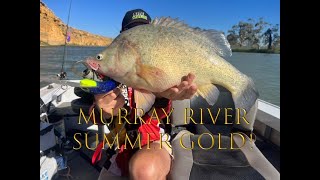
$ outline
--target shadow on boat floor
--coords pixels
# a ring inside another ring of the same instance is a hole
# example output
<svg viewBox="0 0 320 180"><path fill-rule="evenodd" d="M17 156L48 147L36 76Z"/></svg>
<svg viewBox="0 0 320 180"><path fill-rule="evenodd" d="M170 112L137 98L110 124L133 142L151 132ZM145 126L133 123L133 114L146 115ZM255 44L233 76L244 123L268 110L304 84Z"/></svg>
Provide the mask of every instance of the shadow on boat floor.
<svg viewBox="0 0 320 180"><path fill-rule="evenodd" d="M59 174L55 180L71 180L69 179L76 180L97 180L99 176L99 171L93 167L90 163L81 156L79 152L75 151L74 150L71 154L67 155L68 159L67 165L70 167L70 172L68 172L68 169L64 170L59 172ZM67 174L72 175L68 178Z"/></svg>

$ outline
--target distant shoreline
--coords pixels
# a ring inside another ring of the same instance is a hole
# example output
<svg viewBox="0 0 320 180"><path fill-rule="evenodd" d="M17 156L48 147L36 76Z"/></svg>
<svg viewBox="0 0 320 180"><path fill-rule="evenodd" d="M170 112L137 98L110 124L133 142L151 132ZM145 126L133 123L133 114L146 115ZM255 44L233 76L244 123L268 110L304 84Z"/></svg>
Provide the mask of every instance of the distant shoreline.
<svg viewBox="0 0 320 180"><path fill-rule="evenodd" d="M276 54L280 54L280 49L274 49L276 50L272 49L270 50L268 49L232 49L232 52L239 52L254 53L261 53Z"/></svg>
<svg viewBox="0 0 320 180"><path fill-rule="evenodd" d="M104 46L90 45L73 45L75 44L71 45L73 44L68 44L67 47L106 47L108 46ZM62 47L65 45L40 45L40 47Z"/></svg>
<svg viewBox="0 0 320 180"><path fill-rule="evenodd" d="M107 45L102 45L104 46L98 45L81 45L77 44L67 43L67 46L72 47L107 47ZM64 45L65 44L51 45L45 42L41 41L40 42L40 47L63 47Z"/></svg>
<svg viewBox="0 0 320 180"><path fill-rule="evenodd" d="M235 48L237 49L232 49L232 52L238 52L255 53L259 53L276 54L280 54L280 49L274 49L276 50L272 49L273 50L265 49L239 49ZM66 46L77 47L107 47L105 46L98 46L82 45L69 44ZM40 47L61 47L65 45L48 45L40 44Z"/></svg>

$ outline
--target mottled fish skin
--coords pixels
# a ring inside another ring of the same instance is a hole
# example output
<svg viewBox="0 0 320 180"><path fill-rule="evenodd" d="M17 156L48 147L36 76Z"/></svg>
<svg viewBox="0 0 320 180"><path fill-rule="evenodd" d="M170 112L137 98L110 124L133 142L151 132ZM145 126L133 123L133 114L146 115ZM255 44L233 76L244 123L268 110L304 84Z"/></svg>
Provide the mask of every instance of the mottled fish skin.
<svg viewBox="0 0 320 180"><path fill-rule="evenodd" d="M161 92L173 86L178 85L181 81L181 77L191 73L195 74L195 78L194 82L198 87L198 94L204 97L210 105L214 104L220 93L214 85L215 83L228 89L232 94L236 107L248 110L255 102L258 97L258 93L255 88L253 81L220 56L231 56L231 51L230 46L223 34L214 30L202 30L198 28L191 28L179 21L168 18L154 19L153 24L143 25L137 26L122 33L118 36L106 50L102 52L103 58L101 61L89 60L87 64L94 62L99 64L98 71L112 78L117 81L137 89L141 89L153 92Z"/></svg>

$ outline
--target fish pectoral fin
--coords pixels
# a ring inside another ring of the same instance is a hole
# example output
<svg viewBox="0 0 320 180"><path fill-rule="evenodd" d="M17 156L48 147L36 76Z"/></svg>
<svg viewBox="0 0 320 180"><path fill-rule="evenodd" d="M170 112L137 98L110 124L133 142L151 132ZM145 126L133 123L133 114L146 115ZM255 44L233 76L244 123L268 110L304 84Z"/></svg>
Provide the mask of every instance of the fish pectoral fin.
<svg viewBox="0 0 320 180"><path fill-rule="evenodd" d="M207 101L210 106L211 104L211 106L215 104L219 96L220 92L216 86L212 84L208 84L206 85L205 85L198 87L198 89L197 93L203 97Z"/></svg>
<svg viewBox="0 0 320 180"><path fill-rule="evenodd" d="M143 111L141 113L141 110L137 110L137 115L141 117L144 114L142 113L144 112L145 113L150 110L153 105L155 101L155 95L153 93L145 91L135 90L134 91L134 99L136 104L136 108L142 109Z"/></svg>
<svg viewBox="0 0 320 180"><path fill-rule="evenodd" d="M163 79L164 79L166 74L165 73L164 71L158 68L157 67L140 64L138 67L139 67L137 71L137 75L146 81L151 87L155 87L155 85L160 86L163 84Z"/></svg>

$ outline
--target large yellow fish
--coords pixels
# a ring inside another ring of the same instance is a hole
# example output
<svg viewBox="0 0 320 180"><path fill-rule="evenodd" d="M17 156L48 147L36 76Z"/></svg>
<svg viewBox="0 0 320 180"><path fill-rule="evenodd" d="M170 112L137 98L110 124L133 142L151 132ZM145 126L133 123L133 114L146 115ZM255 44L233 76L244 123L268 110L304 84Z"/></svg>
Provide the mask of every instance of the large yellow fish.
<svg viewBox="0 0 320 180"><path fill-rule="evenodd" d="M121 33L106 49L95 57L87 59L86 62L90 67L100 73L110 77L117 81L135 89L136 100L139 100L140 106L151 106L154 100L154 95L150 92L161 92L181 83L181 77L191 73L196 74L194 82L198 87L197 93L207 100L211 106L215 103L219 95L219 91L215 85L216 84L223 86L231 92L236 108L241 108L249 111L252 106L258 97L258 93L255 88L253 81L221 57L222 56L231 56L231 51L230 46L224 35L220 32L215 30L203 30L199 28L192 28L182 22L172 18L166 17L153 20L151 24L137 26Z"/></svg>

